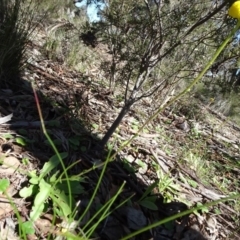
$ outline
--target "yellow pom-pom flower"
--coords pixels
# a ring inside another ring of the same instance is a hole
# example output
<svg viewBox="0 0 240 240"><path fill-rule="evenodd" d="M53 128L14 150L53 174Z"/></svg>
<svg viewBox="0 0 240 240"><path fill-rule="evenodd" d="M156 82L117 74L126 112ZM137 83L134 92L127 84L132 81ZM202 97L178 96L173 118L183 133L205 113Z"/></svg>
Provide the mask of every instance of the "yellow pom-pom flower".
<svg viewBox="0 0 240 240"><path fill-rule="evenodd" d="M230 17L231 16L233 18L235 18L240 19L240 1L237 1L233 3L229 9L228 13Z"/></svg>

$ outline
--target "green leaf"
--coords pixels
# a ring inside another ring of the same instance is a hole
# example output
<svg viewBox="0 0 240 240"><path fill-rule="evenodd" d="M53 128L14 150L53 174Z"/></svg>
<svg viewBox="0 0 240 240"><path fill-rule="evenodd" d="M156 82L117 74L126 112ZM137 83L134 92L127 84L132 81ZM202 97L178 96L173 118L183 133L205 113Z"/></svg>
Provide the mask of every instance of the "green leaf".
<svg viewBox="0 0 240 240"><path fill-rule="evenodd" d="M7 179L1 179L0 182L0 192L5 192L10 185L10 181Z"/></svg>
<svg viewBox="0 0 240 240"><path fill-rule="evenodd" d="M155 187L157 187L157 186L159 182L160 181L157 181L153 183L149 186L148 187L141 198L138 200L141 201L143 199L152 192Z"/></svg>
<svg viewBox="0 0 240 240"><path fill-rule="evenodd" d="M32 196L33 196L37 193L38 187L37 185L30 185L29 187L25 187L19 191L19 195L24 198L26 198Z"/></svg>
<svg viewBox="0 0 240 240"><path fill-rule="evenodd" d="M40 179L39 176L36 175L36 170L34 170L29 173L30 177L29 183L30 182L32 184L38 184Z"/></svg>
<svg viewBox="0 0 240 240"><path fill-rule="evenodd" d="M33 177L28 181L32 184L37 185L38 184L40 179L39 178L38 176L34 177Z"/></svg>
<svg viewBox="0 0 240 240"><path fill-rule="evenodd" d="M26 140L23 138L18 137L16 138L15 139L16 143L17 143L22 146L26 146L27 144Z"/></svg>
<svg viewBox="0 0 240 240"><path fill-rule="evenodd" d="M29 172L29 176L32 177L37 177L36 170L33 170Z"/></svg>
<svg viewBox="0 0 240 240"><path fill-rule="evenodd" d="M69 199L69 197L62 191L58 190L54 190L53 192L52 190L51 198L52 198L54 203L60 208L60 211L58 211L59 216L60 215L64 215L62 216L66 217L72 212L70 208Z"/></svg>
<svg viewBox="0 0 240 240"><path fill-rule="evenodd" d="M80 240L83 239L78 237L80 236L77 236L72 233L68 231L63 233L62 232L62 236L66 237L67 240Z"/></svg>
<svg viewBox="0 0 240 240"><path fill-rule="evenodd" d="M84 188L82 187L78 181L70 181L71 194L80 194L84 192ZM68 194L69 193L68 186L66 182L62 183L58 183L56 186L56 188L61 190Z"/></svg>
<svg viewBox="0 0 240 240"><path fill-rule="evenodd" d="M188 182L192 187L197 188L198 184L198 183L191 179L187 179Z"/></svg>
<svg viewBox="0 0 240 240"><path fill-rule="evenodd" d="M132 125L132 129L136 131L140 128L136 125Z"/></svg>
<svg viewBox="0 0 240 240"><path fill-rule="evenodd" d="M96 130L100 127L98 125L94 123L93 125L92 123L93 128Z"/></svg>
<svg viewBox="0 0 240 240"><path fill-rule="evenodd" d="M3 134L2 137L6 139L13 139L14 138L11 134L7 133L8 134Z"/></svg>
<svg viewBox="0 0 240 240"><path fill-rule="evenodd" d="M44 207L44 202L43 204L35 205L32 207L32 211L30 213L30 218L33 222L37 220L37 218L38 220L43 211Z"/></svg>
<svg viewBox="0 0 240 240"><path fill-rule="evenodd" d="M25 165L29 165L29 162L30 164L29 158L25 157L27 158L22 158L22 163Z"/></svg>
<svg viewBox="0 0 240 240"><path fill-rule="evenodd" d="M41 171L40 179L41 178L42 178L46 175L52 170L58 166L60 162L60 160L57 155L55 155L51 157L49 161L45 163ZM68 155L67 151L59 154L61 158L62 159L66 158Z"/></svg>
<svg viewBox="0 0 240 240"><path fill-rule="evenodd" d="M30 213L30 217L32 221L34 221L38 219L42 213L44 208L44 204L46 200L49 196L51 189L51 185L47 183L42 179L41 180L39 184L39 192L36 196L34 200L34 205L31 212Z"/></svg>
<svg viewBox="0 0 240 240"><path fill-rule="evenodd" d="M107 143L107 147L108 151L112 151L113 147L113 144L109 143Z"/></svg>
<svg viewBox="0 0 240 240"><path fill-rule="evenodd" d="M197 203L197 207L201 207L202 206L201 210L203 214L204 213L208 213L209 211L207 207L206 207L201 203Z"/></svg>
<svg viewBox="0 0 240 240"><path fill-rule="evenodd" d="M75 181L82 182L86 183L87 182L85 178L87 177L83 177L78 175L71 175L73 176L69 176L68 179L70 181Z"/></svg>
<svg viewBox="0 0 240 240"><path fill-rule="evenodd" d="M56 182L58 173L60 172L58 170L56 173L51 176L49 181L51 182L49 183L53 183Z"/></svg>
<svg viewBox="0 0 240 240"><path fill-rule="evenodd" d="M214 209L215 214L219 214L217 215L221 214L221 211L217 208Z"/></svg>
<svg viewBox="0 0 240 240"><path fill-rule="evenodd" d="M151 210L158 210L158 208L156 204L151 201L145 200L143 200L139 202L140 205Z"/></svg>
<svg viewBox="0 0 240 240"><path fill-rule="evenodd" d="M147 164L141 160L139 159L138 159L135 161L140 167L145 168Z"/></svg>
<svg viewBox="0 0 240 240"><path fill-rule="evenodd" d="M51 185L44 181L46 180L42 179L41 178L39 185L39 192L36 196L34 201L34 205L36 205L44 203L45 201L49 196L49 194L51 190Z"/></svg>
<svg viewBox="0 0 240 240"><path fill-rule="evenodd" d="M21 223L21 228L24 233L27 234L34 234L35 232L34 226L32 222L28 221L24 222L22 225Z"/></svg>
<svg viewBox="0 0 240 240"><path fill-rule="evenodd" d="M155 202L157 198L157 196L151 196L144 198L144 200L151 201L151 202Z"/></svg>
<svg viewBox="0 0 240 240"><path fill-rule="evenodd" d="M59 205L59 207L60 207L64 217L66 217L70 215L72 211L71 210L68 204L62 201L61 201Z"/></svg>
<svg viewBox="0 0 240 240"><path fill-rule="evenodd" d="M127 161L129 160L124 159L123 162L123 168L129 172L130 173L135 173L136 170L135 169L133 166L134 165L132 165Z"/></svg>

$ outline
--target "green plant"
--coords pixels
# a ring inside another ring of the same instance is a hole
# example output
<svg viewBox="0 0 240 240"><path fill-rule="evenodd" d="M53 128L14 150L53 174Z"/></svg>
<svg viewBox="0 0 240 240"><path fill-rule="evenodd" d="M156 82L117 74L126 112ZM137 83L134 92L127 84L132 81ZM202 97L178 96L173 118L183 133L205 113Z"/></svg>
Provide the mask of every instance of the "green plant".
<svg viewBox="0 0 240 240"><path fill-rule="evenodd" d="M45 163L39 175L34 171L29 173L30 177L29 182L30 186L22 188L19 193L22 198L34 197L34 203L30 214L30 218L33 222L39 218L45 208L49 203L50 198L52 200L55 206L55 210L58 216L62 216L66 218L72 213L73 209L70 207L75 205L74 200L71 204L67 196L71 193L73 197L76 194L80 194L83 192L83 188L80 183L83 179L78 178L74 177L69 177L64 180L58 178L60 174L56 169L60 162L57 155L54 155L49 161ZM67 153L61 153L60 155L61 159L67 158ZM67 180L70 186L71 192L69 193L67 185Z"/></svg>
<svg viewBox="0 0 240 240"><path fill-rule="evenodd" d="M88 239L92 237L94 232L102 221L120 206L126 203L130 199L127 199L116 206L116 200L124 187L125 182L119 187L117 193L108 201L104 204L102 204L84 226L80 229L78 228L79 224L89 211L102 181L108 163L113 160L115 154L111 155L113 145L107 144L109 154L105 162L99 164L95 164L92 168L80 173L76 176L70 176L69 173L73 165L66 167L63 160L67 153L59 153L54 142L49 136L45 128L38 100L35 91L35 95L43 130L48 142L52 147L55 152L55 154L43 167L40 173L33 171L29 172L29 186L20 191L21 196L34 198L34 202L32 207L29 221L22 223L19 217L19 224L22 232L21 237L26 239L26 235L33 233L34 221L39 218L47 206L54 211L54 219L63 217L65 218L61 225L61 231L57 233L57 240L64 236L68 239ZM170 201L174 199L174 195L177 195L178 187L174 182L173 178L163 172L160 168L155 165L156 172L159 180L149 186L138 201L139 204L151 210L157 210L155 203L156 196L149 196L154 188L157 186L160 192L164 193L165 201ZM101 166L102 169L95 188L88 205L80 217L76 214L76 210L74 207L76 194L83 190L80 183L83 179L84 174L93 170L98 174ZM203 212L205 208L221 202L239 198L239 193L227 198L204 205L200 205L193 209L189 210L153 224L123 238L128 239L144 231L199 210ZM142 127L135 125L137 133L134 137L124 143L118 150L118 152L131 143L131 142L144 128L149 121L154 119L155 113ZM200 78L196 78L188 88L171 101L163 105L157 112L158 113L168 106L180 97L184 95ZM73 138L68 140L72 147L81 148L80 142L78 138ZM5 180L0 182L0 189L4 192L9 185ZM191 164L195 167L199 166L193 160ZM144 161L138 164L144 166ZM54 220L51 225L56 225ZM196 185L192 181L192 186ZM15 209L16 215L17 210Z"/></svg>
<svg viewBox="0 0 240 240"><path fill-rule="evenodd" d="M33 224L31 222L27 222L23 223L21 219L20 215L17 209L17 208L10 197L8 195L6 191L10 185L10 183L8 179L1 179L0 182L0 192L4 194L6 196L15 212L18 220L19 226L19 233L22 238L22 239L26 239L26 235L34 233L34 231Z"/></svg>
<svg viewBox="0 0 240 240"><path fill-rule="evenodd" d="M158 210L158 208L156 204L155 203L155 202L157 198L156 196L151 196L152 190L153 192L153 190L159 183L159 181L157 181L155 182L148 186L148 187L144 193L138 201L138 203L142 206L152 210ZM149 194L150 196L148 196Z"/></svg>
<svg viewBox="0 0 240 240"><path fill-rule="evenodd" d="M211 174L211 170L208 168L206 168L206 163L204 158L200 155L198 155L190 151L185 153L185 157L184 158L187 163L188 167L193 170L199 178L204 179L207 181L207 179L209 179Z"/></svg>
<svg viewBox="0 0 240 240"><path fill-rule="evenodd" d="M164 173L164 172L160 167L159 165L155 165L156 175L157 173L157 178L159 179L158 186L158 191L162 194L164 198L164 202L170 202L174 200L175 196L177 196L180 188L178 184L174 183L174 179L168 174Z"/></svg>
<svg viewBox="0 0 240 240"><path fill-rule="evenodd" d="M74 220L77 216L76 206L73 195L81 193L83 189L80 184L83 175L90 171L94 170L97 166L77 175L69 176L68 172L75 163L66 168L63 161L63 158L67 157L67 153L60 154L48 134L45 127L37 95L35 90L33 87L37 106L44 133L48 141L56 153L47 163L45 163L39 175L36 174L36 171L30 172L30 186L22 189L20 193L22 197L34 196L34 202L30 216L30 222L33 222L39 218L46 205L52 204L52 208L56 217L63 217L66 219L62 224L62 228L61 235L74 239L89 239L101 222L115 210L130 200L131 196L126 199L119 204L114 206L113 210L110 209L120 194L126 182L123 182L114 196L109 199L92 217L85 225L78 235L72 234L72 230L74 230L82 220L88 212L96 195L103 178L107 165L111 158L110 157L113 146L109 144L108 145L109 152L106 161L102 163L103 167L94 191L88 204L82 214L78 218L77 220ZM64 171L60 174L56 169L60 163Z"/></svg>
<svg viewBox="0 0 240 240"><path fill-rule="evenodd" d="M16 1L8 0L2 0L0 3L0 85L2 86L7 84L11 86L17 85L18 78L21 70L27 60L25 56L28 41L30 35L34 29L33 18L33 13L35 9L32 8L33 2L25 0L14 0Z"/></svg>

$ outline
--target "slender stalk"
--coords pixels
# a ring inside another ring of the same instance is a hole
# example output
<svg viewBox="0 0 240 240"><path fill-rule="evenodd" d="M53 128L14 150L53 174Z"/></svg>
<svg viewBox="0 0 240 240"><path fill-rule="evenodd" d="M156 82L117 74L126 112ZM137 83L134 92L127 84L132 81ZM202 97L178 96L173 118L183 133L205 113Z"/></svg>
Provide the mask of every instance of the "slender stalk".
<svg viewBox="0 0 240 240"><path fill-rule="evenodd" d="M43 132L45 136L49 142L54 151L58 158L62 166L64 174L66 177L67 180L69 178L68 175L66 168L62 159L59 153L59 152L48 134L46 129L45 126L44 122L40 105L38 97L35 89L32 82L32 87L36 103L38 111L38 112L40 119ZM72 192L70 184L68 180L67 181L67 185L69 193L69 206L71 210L72 208Z"/></svg>
<svg viewBox="0 0 240 240"><path fill-rule="evenodd" d="M174 215L160 221L154 223L136 231L132 233L127 236L122 238L121 240L126 240L131 238L143 232L151 229L168 222L176 219L190 214L196 211L200 210L204 208L208 208L217 204L223 202L235 199L240 198L240 194L235 194L237 195L234 195L224 198L211 202L207 203L202 206L199 206Z"/></svg>
<svg viewBox="0 0 240 240"><path fill-rule="evenodd" d="M120 194L122 190L126 183L125 181L124 181L116 193L111 199L109 203L105 205L105 209L102 210L104 210L101 217L99 218L95 224L90 230L86 232L86 234L90 240L90 237L96 228L99 226L100 222L104 220L107 215L108 211L109 213L110 207L111 207L114 202L115 204L115 202L117 198Z"/></svg>
<svg viewBox="0 0 240 240"><path fill-rule="evenodd" d="M110 159L110 157L111 151L109 151L106 161L103 163L103 167L97 183L96 186L87 206L81 216L79 217L78 222L80 223L86 214L89 210L91 206L96 195L101 183L105 172Z"/></svg>

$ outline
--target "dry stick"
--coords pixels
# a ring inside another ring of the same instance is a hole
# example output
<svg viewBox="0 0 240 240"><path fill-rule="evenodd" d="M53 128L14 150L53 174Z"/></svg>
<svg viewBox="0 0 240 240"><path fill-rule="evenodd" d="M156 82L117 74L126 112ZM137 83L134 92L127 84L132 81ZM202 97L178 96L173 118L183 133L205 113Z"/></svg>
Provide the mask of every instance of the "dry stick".
<svg viewBox="0 0 240 240"><path fill-rule="evenodd" d="M175 180L177 183L185 188L186 188L192 191L205 197L209 199L210 200L216 200L218 199L214 198L209 194L204 193L199 190L192 187L186 184L185 184L178 180ZM218 203L230 212L234 214L236 214L236 211L231 208L230 207L223 203Z"/></svg>

